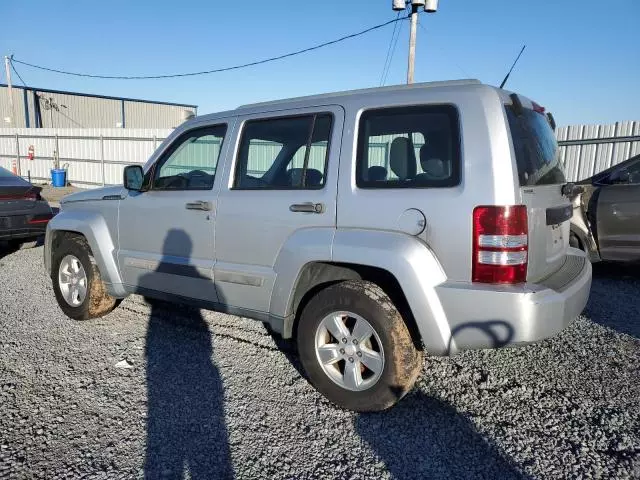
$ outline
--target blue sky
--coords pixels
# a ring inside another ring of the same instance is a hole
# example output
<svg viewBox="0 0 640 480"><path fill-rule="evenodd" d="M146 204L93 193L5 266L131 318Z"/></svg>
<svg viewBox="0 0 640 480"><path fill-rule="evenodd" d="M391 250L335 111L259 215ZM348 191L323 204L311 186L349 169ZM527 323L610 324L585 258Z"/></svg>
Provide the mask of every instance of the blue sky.
<svg viewBox="0 0 640 480"><path fill-rule="evenodd" d="M23 0L0 2L0 52L33 63L71 71L117 75L162 74L230 66L296 50L358 31L393 18L391 0L255 1L191 0L187 2L112 0L106 2ZM528 46L506 87L524 94L552 110L559 124L600 123L640 119L640 57L638 29L640 18L640 0L562 0L533 2L529 0L440 0L440 10L434 15L420 14L416 65L416 82L471 77L498 85L524 42ZM250 102L378 85L393 28L392 24L367 35L300 56L238 71L181 79L120 81L69 77L15 65L29 86L195 104L201 114L235 107ZM406 79L408 23L404 22L386 84L404 83Z"/></svg>

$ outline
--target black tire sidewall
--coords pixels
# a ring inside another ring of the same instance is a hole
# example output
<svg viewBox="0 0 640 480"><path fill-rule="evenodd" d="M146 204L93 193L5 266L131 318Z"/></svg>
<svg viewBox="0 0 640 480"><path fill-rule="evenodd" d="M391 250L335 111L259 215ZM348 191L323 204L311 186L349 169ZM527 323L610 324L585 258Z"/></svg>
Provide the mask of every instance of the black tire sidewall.
<svg viewBox="0 0 640 480"><path fill-rule="evenodd" d="M301 362L311 382L318 391L338 406L357 411L378 411L392 406L407 392L397 384L398 373L395 359L404 357L396 352L400 347L391 332L392 323L403 320L391 303L391 309L385 303L390 301L386 295L383 301L378 301L350 286L354 282L346 282L328 288L318 293L306 306L301 316L297 334L297 344ZM316 357L315 350L315 336L318 327L323 318L332 313L345 310L359 315L368 321L379 336L384 352L384 365L382 374L374 386L362 391L353 391L342 388L327 376Z"/></svg>
<svg viewBox="0 0 640 480"><path fill-rule="evenodd" d="M90 318L90 314L89 310L91 299L92 285L95 280L93 264L90 258L88 247L84 241L75 238L64 241L59 248L54 251L52 262L51 278L56 299L63 312L69 317L76 320L85 320ZM68 255L72 255L78 258L84 269L87 279L87 293L81 305L74 307L67 303L60 289L58 277L59 273L60 263Z"/></svg>

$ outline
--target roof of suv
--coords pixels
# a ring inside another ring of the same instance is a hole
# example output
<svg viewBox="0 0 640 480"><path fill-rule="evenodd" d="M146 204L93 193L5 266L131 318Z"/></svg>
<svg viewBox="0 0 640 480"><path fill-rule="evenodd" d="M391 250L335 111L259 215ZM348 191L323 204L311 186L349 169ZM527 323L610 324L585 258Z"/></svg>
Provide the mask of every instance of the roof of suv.
<svg viewBox="0 0 640 480"><path fill-rule="evenodd" d="M237 110L244 110L295 103L324 101L343 96L368 95L372 95L382 93L389 93L414 89L418 90L428 88L449 87L454 86L477 85L482 83L476 79L462 79L460 80L455 80L407 84L351 90L314 95L305 96L243 105L237 108Z"/></svg>
<svg viewBox="0 0 640 480"><path fill-rule="evenodd" d="M484 84L476 79L462 79L456 80L428 82L379 87L342 91L270 101L243 105L234 110L213 113L193 118L187 122L191 124L239 114L247 114L267 111L273 108L279 109L290 108L301 108L316 105L320 102L326 104L342 97L366 97L375 95L401 93L410 90L419 90L439 88L476 88L481 85L493 89L497 88Z"/></svg>

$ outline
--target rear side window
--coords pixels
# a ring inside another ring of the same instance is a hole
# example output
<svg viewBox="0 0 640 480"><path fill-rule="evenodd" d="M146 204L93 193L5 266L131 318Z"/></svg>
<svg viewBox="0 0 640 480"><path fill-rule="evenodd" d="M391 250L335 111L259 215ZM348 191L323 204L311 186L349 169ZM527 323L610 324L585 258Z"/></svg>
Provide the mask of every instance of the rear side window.
<svg viewBox="0 0 640 480"><path fill-rule="evenodd" d="M457 110L453 106L445 105L433 105L429 106L397 107L365 111L360 118L356 170L356 181L359 188L434 188L451 187L459 184L461 164L460 153L460 136Z"/></svg>
<svg viewBox="0 0 640 480"><path fill-rule="evenodd" d="M328 155L328 146L332 123L332 115L327 113L256 120L246 122L238 152L234 183L234 189L321 189L326 183L326 162Z"/></svg>
<svg viewBox="0 0 640 480"><path fill-rule="evenodd" d="M517 115L511 106L507 106L506 110L517 163L520 186L531 186L566 183L566 179L562 165L559 160L559 152L555 135L545 115L529 109L524 109L521 115Z"/></svg>

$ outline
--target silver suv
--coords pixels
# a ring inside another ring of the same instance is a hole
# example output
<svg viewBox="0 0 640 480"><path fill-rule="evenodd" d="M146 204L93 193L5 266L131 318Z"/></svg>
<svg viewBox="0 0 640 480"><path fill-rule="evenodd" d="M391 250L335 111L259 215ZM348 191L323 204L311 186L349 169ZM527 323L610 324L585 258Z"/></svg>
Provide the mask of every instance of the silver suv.
<svg viewBox="0 0 640 480"><path fill-rule="evenodd" d="M553 131L553 118L539 105L522 96L470 80L370 89L257 104L189 120L168 137L144 166L128 166L124 173L124 185L77 193L63 199L61 212L47 226L45 261L59 305L68 316L80 320L106 315L122 297L136 293L260 320L287 339L295 337L301 361L313 386L337 405L359 411L381 410L391 406L410 390L423 367L423 353L446 356L465 349L493 348L536 341L558 333L584 309L590 289L591 267L583 253L568 246L572 198L578 189L565 181Z"/></svg>

